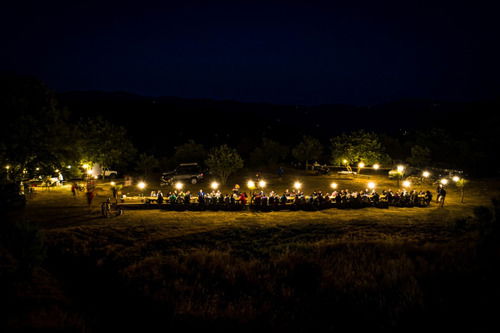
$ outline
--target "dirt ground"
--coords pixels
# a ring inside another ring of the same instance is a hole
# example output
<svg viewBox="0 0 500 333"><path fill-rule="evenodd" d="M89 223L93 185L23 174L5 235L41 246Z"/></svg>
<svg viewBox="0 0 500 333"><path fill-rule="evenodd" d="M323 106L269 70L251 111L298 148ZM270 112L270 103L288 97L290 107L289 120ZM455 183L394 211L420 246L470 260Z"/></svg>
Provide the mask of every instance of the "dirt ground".
<svg viewBox="0 0 500 333"><path fill-rule="evenodd" d="M158 231L173 236L230 227L268 227L290 225L301 225L311 223L327 224L339 227L354 227L353 232L357 229L374 229L399 228L410 229L445 227L458 219L470 217L474 207L482 205L489 207L491 198L499 195L498 180L483 179L470 181L466 185L464 203L461 203L461 192L452 184L448 185L445 207L441 208L434 202L428 208L401 208L391 207L387 209L368 208L353 210L329 209L315 212L291 211L270 212L266 213L246 211L242 212L183 212L161 211L157 209L147 210L126 210L123 216L105 219L100 216L99 206L111 193L109 182L98 182L97 186L98 190L91 211L88 210L84 193L80 192L77 198L72 197L69 185L48 190L39 189L28 203L25 214L28 219L46 231L69 228L121 228L150 227ZM305 194L317 190L329 191L329 183L336 182L339 189L362 190L368 182L375 182L379 190L391 188L395 190L397 182L384 176L364 176L356 178L346 178L342 176L310 176L302 174L285 176L282 180L269 174L267 178L267 189L274 189L279 192L291 187L295 180L302 181ZM191 185L186 188L194 192L209 186L209 180L201 184ZM415 189L428 189L432 191L435 199L435 184L416 185ZM138 192L133 188L123 188L122 193ZM222 188L223 192L231 189L236 180L232 180L231 185ZM145 193L160 187L146 188ZM164 193L171 189L162 188Z"/></svg>

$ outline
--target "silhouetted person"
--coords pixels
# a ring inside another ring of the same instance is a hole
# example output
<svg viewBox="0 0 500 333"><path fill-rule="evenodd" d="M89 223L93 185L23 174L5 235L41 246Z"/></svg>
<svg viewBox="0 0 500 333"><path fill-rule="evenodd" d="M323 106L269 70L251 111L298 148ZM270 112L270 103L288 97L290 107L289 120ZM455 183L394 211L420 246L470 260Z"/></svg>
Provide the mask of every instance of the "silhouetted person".
<svg viewBox="0 0 500 333"><path fill-rule="evenodd" d="M438 193L438 196L437 196L439 204L439 207L443 207L446 195L446 191L443 186Z"/></svg>

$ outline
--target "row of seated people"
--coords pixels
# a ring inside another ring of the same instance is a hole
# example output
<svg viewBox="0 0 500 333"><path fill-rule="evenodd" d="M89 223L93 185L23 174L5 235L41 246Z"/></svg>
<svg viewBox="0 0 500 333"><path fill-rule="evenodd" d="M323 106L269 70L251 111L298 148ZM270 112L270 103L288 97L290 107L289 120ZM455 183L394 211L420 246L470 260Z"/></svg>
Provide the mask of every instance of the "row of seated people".
<svg viewBox="0 0 500 333"><path fill-rule="evenodd" d="M347 208L354 208L373 207L386 208L390 206L403 207L427 207L432 200L432 193L428 191L412 191L402 190L398 191L386 190L380 193L373 191L352 192L348 190L336 191L324 194L320 191L316 191L307 196L301 191L285 191L280 195L273 191L268 194L262 191L254 193L250 197L244 192L234 192L230 194L224 194L219 191L214 191L206 193L201 190L195 197L189 192L170 192L165 198L161 192L157 193L155 202L167 210L171 206L182 208L177 206L196 206L200 209L229 210L238 210L248 208L256 210L306 209Z"/></svg>

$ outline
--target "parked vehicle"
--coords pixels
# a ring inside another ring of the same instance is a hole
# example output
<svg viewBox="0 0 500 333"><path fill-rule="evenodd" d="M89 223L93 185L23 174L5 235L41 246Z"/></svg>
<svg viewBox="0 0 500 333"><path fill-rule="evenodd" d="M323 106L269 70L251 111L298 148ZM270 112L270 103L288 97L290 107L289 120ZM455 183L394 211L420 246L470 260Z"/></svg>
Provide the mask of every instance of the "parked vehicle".
<svg viewBox="0 0 500 333"><path fill-rule="evenodd" d="M199 163L183 163L178 166L175 170L168 172L163 173L161 177L161 185L170 185L175 182L180 181L184 182L188 182L192 184L196 184L203 181L205 174L206 174L198 164Z"/></svg>
<svg viewBox="0 0 500 333"><path fill-rule="evenodd" d="M98 177L115 179L118 175L118 171L112 170L108 168L103 168L100 164L96 163L92 166L91 172L92 170L92 176L96 176Z"/></svg>

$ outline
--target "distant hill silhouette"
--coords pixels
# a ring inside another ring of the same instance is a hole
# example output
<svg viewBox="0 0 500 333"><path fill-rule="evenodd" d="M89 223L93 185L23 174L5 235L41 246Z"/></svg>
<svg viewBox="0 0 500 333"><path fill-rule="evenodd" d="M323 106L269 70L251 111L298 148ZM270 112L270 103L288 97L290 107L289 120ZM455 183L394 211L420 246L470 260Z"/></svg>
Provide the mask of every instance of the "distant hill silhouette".
<svg viewBox="0 0 500 333"><path fill-rule="evenodd" d="M444 127L457 132L498 123L497 111L500 105L499 101L477 102L452 102L428 100L402 100L373 106L331 105L306 106L296 105L279 105L267 103L247 103L228 100L190 99L171 97L150 97L124 92L76 91L56 94L60 104L69 109L75 119L91 115L100 115L127 127L136 144L142 149L153 152L170 152L175 145L181 144L190 139L208 145L227 143L235 145L244 152L259 144L262 137L274 139L284 143L295 144L304 134L316 136L325 142L331 137L340 133L360 128L386 133L397 136L411 129L435 127Z"/></svg>

